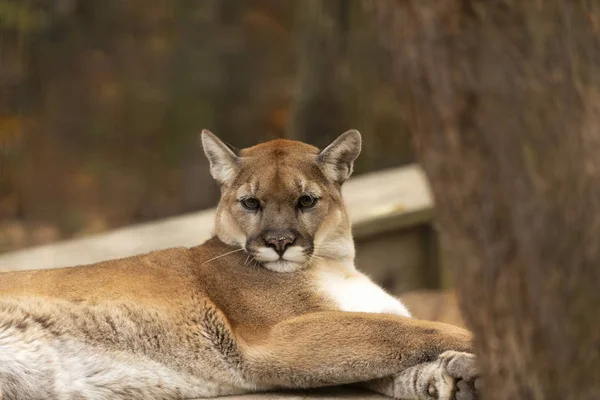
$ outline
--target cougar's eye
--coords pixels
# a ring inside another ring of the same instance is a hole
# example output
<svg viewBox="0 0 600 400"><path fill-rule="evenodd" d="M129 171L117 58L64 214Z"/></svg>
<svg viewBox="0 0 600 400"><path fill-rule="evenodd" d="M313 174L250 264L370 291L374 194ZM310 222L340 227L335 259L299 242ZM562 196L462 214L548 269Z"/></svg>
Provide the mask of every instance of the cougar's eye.
<svg viewBox="0 0 600 400"><path fill-rule="evenodd" d="M315 197L308 195L304 195L299 198L298 202L298 206L305 209L312 208L316 204L317 200Z"/></svg>
<svg viewBox="0 0 600 400"><path fill-rule="evenodd" d="M255 211L259 209L260 208L260 204L258 200L258 199L252 197L248 197L240 200L240 201L242 205L245 209Z"/></svg>

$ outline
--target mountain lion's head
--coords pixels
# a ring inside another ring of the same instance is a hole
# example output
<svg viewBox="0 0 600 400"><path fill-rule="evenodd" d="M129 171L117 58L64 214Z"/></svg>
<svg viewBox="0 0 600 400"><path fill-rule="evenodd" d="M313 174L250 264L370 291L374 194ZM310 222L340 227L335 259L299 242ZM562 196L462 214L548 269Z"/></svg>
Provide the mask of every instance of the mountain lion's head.
<svg viewBox="0 0 600 400"><path fill-rule="evenodd" d="M341 185L352 173L354 161L360 153L361 137L358 131L352 130L343 134L322 151L310 145L290 140L274 140L239 151L225 144L206 129L202 134L203 147L210 163L211 174L221 187L221 199L217 208L216 233L220 240L228 244L244 248L248 254L270 270L281 272L291 272L307 266L314 260L354 260L354 248L348 216L341 195Z"/></svg>

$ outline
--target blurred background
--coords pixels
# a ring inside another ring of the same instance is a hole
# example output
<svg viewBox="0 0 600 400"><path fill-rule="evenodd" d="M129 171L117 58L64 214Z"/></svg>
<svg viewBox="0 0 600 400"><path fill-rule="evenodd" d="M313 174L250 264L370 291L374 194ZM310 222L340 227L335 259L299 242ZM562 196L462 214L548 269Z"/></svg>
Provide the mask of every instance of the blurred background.
<svg viewBox="0 0 600 400"><path fill-rule="evenodd" d="M358 0L307 0L300 2L273 0L154 0L149 8L147 0L0 0L0 253L96 233L215 206L219 190L212 181L198 139L201 128L208 128L237 148L276 138L298 139L322 147L349 128L360 129L364 138L364 150L356 165L356 175L412 162L409 133L392 81L391 63L378 41L371 21Z"/></svg>

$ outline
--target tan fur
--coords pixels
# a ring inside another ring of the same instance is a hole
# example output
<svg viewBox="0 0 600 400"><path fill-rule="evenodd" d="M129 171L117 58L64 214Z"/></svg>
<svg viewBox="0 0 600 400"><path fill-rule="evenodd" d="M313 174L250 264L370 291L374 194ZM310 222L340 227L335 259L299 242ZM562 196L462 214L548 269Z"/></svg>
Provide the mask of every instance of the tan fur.
<svg viewBox="0 0 600 400"><path fill-rule="evenodd" d="M232 156L232 164L219 165L216 178L224 187L216 224L219 237L193 248L178 248L86 266L49 270L1 273L0 278L0 391L4 400L36 398L59 399L83 398L148 399L172 399L215 396L281 388L302 388L361 382L377 391L398 398L428 397L423 391L447 391L430 398L453 399L454 379L473 379L472 359L462 353L443 353L449 350L468 352L471 348L471 333L456 327L389 314L344 312L317 279L324 271L346 279L364 278L353 266L353 246L348 254L338 254L351 238L349 221L340 195L340 182L329 179L319 166L319 150L309 145L286 141L276 141L250 148ZM260 229L272 229L276 219L278 230L292 226L314 250L304 263L290 262L291 272L274 272L252 258L252 252L239 251L248 236L261 234ZM321 197L313 213L303 216L284 209L292 194L298 196L304 185L310 185ZM251 191L270 207L267 221L242 213L236 194L239 190ZM344 179L351 173L351 165L337 167L332 163L329 178ZM328 242L345 245L328 247ZM72 382L76 373L79 387ZM460 364L468 367L448 368Z"/></svg>

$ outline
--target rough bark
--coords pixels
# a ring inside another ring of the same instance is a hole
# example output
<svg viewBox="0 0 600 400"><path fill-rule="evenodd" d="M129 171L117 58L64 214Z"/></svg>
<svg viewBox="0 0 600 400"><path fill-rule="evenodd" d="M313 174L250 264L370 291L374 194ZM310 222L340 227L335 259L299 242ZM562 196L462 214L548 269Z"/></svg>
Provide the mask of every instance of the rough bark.
<svg viewBox="0 0 600 400"><path fill-rule="evenodd" d="M382 36L392 53L399 95L410 97L416 151L431 181L444 240L453 257L453 268L465 318L475 333L489 399L600 399L600 170L600 3L594 1L526 0L387 0L365 2L374 14Z"/></svg>

